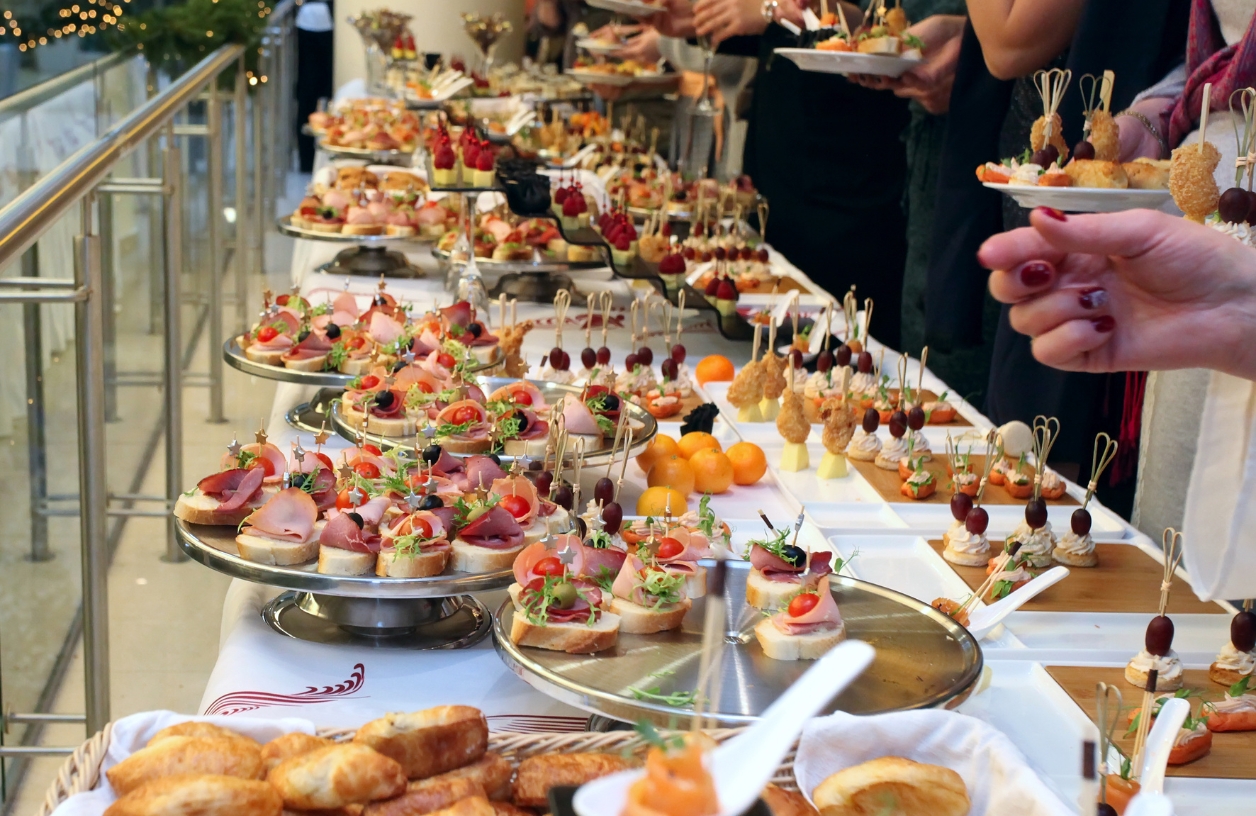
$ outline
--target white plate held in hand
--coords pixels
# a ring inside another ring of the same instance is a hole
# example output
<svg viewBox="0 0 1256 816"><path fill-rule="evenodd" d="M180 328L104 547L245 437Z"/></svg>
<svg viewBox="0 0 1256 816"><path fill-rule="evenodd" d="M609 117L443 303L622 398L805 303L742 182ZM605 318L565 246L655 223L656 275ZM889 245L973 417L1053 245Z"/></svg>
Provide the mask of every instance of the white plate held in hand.
<svg viewBox="0 0 1256 816"><path fill-rule="evenodd" d="M789 59L805 71L845 75L874 75L895 78L923 62L923 60L880 54L868 54L855 52L825 51L807 48L778 48L773 52Z"/></svg>

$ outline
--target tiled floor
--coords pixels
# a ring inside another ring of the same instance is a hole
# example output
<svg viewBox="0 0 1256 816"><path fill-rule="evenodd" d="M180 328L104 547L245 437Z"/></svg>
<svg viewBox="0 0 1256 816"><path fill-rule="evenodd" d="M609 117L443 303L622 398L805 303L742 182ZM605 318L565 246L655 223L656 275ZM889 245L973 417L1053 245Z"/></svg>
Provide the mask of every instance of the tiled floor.
<svg viewBox="0 0 1256 816"><path fill-rule="evenodd" d="M194 562L164 562L166 524L162 518L132 518L126 523L109 574L111 693L113 719L142 710L165 709L195 712L218 653L219 620L229 579ZM21 558L28 538L23 526L12 550L0 543L0 616L5 660L11 663L25 659L28 665L4 665L5 703L14 711L32 711L79 598L78 519L54 518L51 539L58 556L51 563L33 564ZM225 369L225 426L207 423L207 389L188 387L184 397L184 476L188 481L215 469L233 430L247 439L273 399L274 383ZM118 401L122 422L109 425L110 487L115 492L130 492L129 481L144 457L153 459L137 494L162 494L164 486L162 439L149 451L149 439L160 413L160 392L154 387L120 388ZM32 760L19 790L10 789L6 813L35 814L63 759L57 757ZM49 428L74 428L73 363L48 370ZM161 337L140 334L119 336L118 366L120 370L154 369L159 365ZM82 714L84 707L83 661L80 641L49 712ZM73 434L59 434L50 475L51 493L77 493ZM273 234L267 235L267 285L278 290L287 289L292 241ZM12 440L0 439L0 467L25 474L25 437L16 433ZM39 744L67 746L80 744L86 737L82 725L46 726ZM26 525L26 480L0 488L12 507L23 508L8 524ZM192 372L207 372L209 345L203 338L196 349ZM259 301L263 280L253 279L251 304ZM122 309L146 307L147 299L138 295ZM291 187L299 196L306 179L293 176ZM186 310L185 332L195 325L193 308ZM4 739L11 745L20 738L20 725ZM229 304L224 310L228 330L235 310Z"/></svg>

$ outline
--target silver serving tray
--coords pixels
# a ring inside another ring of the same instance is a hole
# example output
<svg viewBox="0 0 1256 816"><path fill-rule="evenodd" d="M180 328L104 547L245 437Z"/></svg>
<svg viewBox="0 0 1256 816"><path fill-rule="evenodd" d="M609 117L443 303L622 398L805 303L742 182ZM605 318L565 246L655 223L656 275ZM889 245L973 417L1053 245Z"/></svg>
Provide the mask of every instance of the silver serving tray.
<svg viewBox="0 0 1256 816"><path fill-rule="evenodd" d="M417 234L411 236L371 235L358 235L324 232L296 226L291 223L291 215L286 215L276 219L276 228L279 233L290 237L343 244L372 246L386 244L411 243L431 243L434 239Z"/></svg>
<svg viewBox="0 0 1256 816"><path fill-rule="evenodd" d="M339 146L333 146L326 143L325 139L320 139L317 146L332 156L347 158L365 159L387 164L410 164L415 151L387 150L377 150Z"/></svg>
<svg viewBox="0 0 1256 816"><path fill-rule="evenodd" d="M658 431L658 421L644 409L632 404L627 404L629 421L634 423L633 443L626 455L632 456L649 445ZM386 436L375 433L366 433L365 442L376 444L382 451L397 448L413 450L417 443L421 448L427 444L420 434L405 436ZM356 444L359 436L359 429L347 421L341 412L341 404L339 400L333 403L330 413L332 428L342 437ZM569 393L580 394L583 388L544 381L526 380L540 389L547 402L552 404ZM613 438L604 437L601 447L584 449L584 462L589 465L608 462L612 457ZM499 377L486 377L481 379L480 386L487 396L500 387L519 381L519 378ZM500 454L499 458L504 463L530 458ZM574 450L569 443L567 455L574 458ZM621 448L617 455L621 457L626 454Z"/></svg>
<svg viewBox="0 0 1256 816"><path fill-rule="evenodd" d="M609 265L604 260L592 261L561 261L545 259L537 260L494 260L490 258L476 257L476 263L477 267L507 271L534 272L561 272L580 269L598 269L605 268ZM450 262L451 252L434 247L431 251L433 256L442 262Z"/></svg>
<svg viewBox="0 0 1256 816"><path fill-rule="evenodd" d="M231 367L248 374L276 381L294 383L303 385L347 387L357 376L336 372L308 372L255 362L246 357L238 342L238 337L233 337L224 343L223 350L224 361ZM492 361L472 367L470 371L477 372L493 369L504 362L505 356L499 346L496 355Z"/></svg>
<svg viewBox="0 0 1256 816"><path fill-rule="evenodd" d="M428 578L387 578L373 575L351 576L324 575L316 572L316 560L297 566L271 566L252 562L240 557L235 543L236 529L230 526L195 525L176 519L177 540L180 546L192 559L221 573L255 583L334 596L402 599L445 597L471 592L498 589L508 586L514 579L510 569L489 573L477 574L453 572Z"/></svg>
<svg viewBox="0 0 1256 816"><path fill-rule="evenodd" d="M981 676L983 659L979 644L962 626L925 603L885 588L844 576L831 576L830 585L845 622L847 638L865 640L877 649L876 658L864 674L823 710L865 714L933 707L953 708L963 701ZM678 630L652 635L620 635L615 648L592 655L579 655L514 645L509 636L516 609L508 598L497 612L494 627L494 644L503 662L517 675L538 690L566 704L630 723L643 717L661 726L688 726L693 708L637 699L629 689L659 689L663 694L696 689L706 600L698 599ZM751 567L747 561L731 561L726 583L727 616L720 699L708 714L724 726L739 726L752 722L812 665L811 661L776 661L764 655L751 629L762 617L760 611L745 604L745 581Z"/></svg>

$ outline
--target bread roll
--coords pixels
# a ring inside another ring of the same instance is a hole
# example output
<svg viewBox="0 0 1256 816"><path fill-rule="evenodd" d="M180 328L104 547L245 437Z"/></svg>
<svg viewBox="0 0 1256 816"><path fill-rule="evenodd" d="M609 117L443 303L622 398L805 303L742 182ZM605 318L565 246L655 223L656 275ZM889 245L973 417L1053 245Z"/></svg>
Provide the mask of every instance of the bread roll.
<svg viewBox="0 0 1256 816"><path fill-rule="evenodd" d="M369 804L365 807L363 816L423 816L447 808L461 800L473 797L487 798L483 787L475 780L463 778L459 779L434 778L410 783L402 794L394 798Z"/></svg>
<svg viewBox="0 0 1256 816"><path fill-rule="evenodd" d="M184 774L156 779L139 786L120 798L105 810L104 816L279 816L282 810L282 801L278 793L264 781L240 779L236 777L206 774Z"/></svg>
<svg viewBox="0 0 1256 816"><path fill-rule="evenodd" d="M106 775L111 785L121 797L148 782L164 777L182 774L210 774L254 780L262 776L262 765L259 746L254 742L234 738L230 739L180 736L169 736L136 752L107 771Z"/></svg>
<svg viewBox="0 0 1256 816"><path fill-rule="evenodd" d="M484 789L488 798L494 801L508 801L511 797L511 780L514 773L514 766L501 755L494 752L488 752L477 761L458 769L433 777L426 781L435 782L439 780L468 779L475 781ZM412 783L412 787L422 783Z"/></svg>
<svg viewBox="0 0 1256 816"><path fill-rule="evenodd" d="M464 799L447 808L434 812L431 816L496 816L496 812L492 804L483 796Z"/></svg>
<svg viewBox="0 0 1256 816"><path fill-rule="evenodd" d="M226 739L238 739L257 746L257 742L251 738L229 729L206 722L196 721L188 721L173 725L161 730L148 741L147 746L151 746L168 737L178 736Z"/></svg>
<svg viewBox="0 0 1256 816"><path fill-rule="evenodd" d="M769 783L763 791L762 798L773 816L817 816L817 811L801 792L793 791L788 791Z"/></svg>
<svg viewBox="0 0 1256 816"><path fill-rule="evenodd" d="M287 759L270 771L267 778L282 796L285 807L298 810L331 809L353 804L362 804L399 795L406 787L405 775L398 763L366 746L354 742L325 747Z"/></svg>
<svg viewBox="0 0 1256 816"><path fill-rule="evenodd" d="M264 744L261 748L261 756L265 774L269 772L285 760L322 748L336 744L332 740L309 734L298 732L293 732L276 738Z"/></svg>
<svg viewBox="0 0 1256 816"><path fill-rule="evenodd" d="M497 816L535 816L535 810L526 810L513 805L508 802L498 801L491 801L490 803L496 815Z"/></svg>
<svg viewBox="0 0 1256 816"><path fill-rule="evenodd" d="M822 816L963 816L969 812L970 804L966 786L957 772L941 766L919 763L901 757L881 757L838 772L828 777L814 790L812 798Z"/></svg>
<svg viewBox="0 0 1256 816"><path fill-rule="evenodd" d="M481 758L487 749L488 731L486 720L478 709L467 706L440 706L415 713L391 713L382 718L366 723L356 733L354 741L368 746L399 763L408 778L426 778L459 768Z"/></svg>
<svg viewBox="0 0 1256 816"><path fill-rule="evenodd" d="M519 764L513 788L512 802L518 807L548 807L548 796L550 788L560 786L579 786L592 780L634 767L636 763L613 754L595 753L576 753L572 754L555 754L536 756L525 759Z"/></svg>

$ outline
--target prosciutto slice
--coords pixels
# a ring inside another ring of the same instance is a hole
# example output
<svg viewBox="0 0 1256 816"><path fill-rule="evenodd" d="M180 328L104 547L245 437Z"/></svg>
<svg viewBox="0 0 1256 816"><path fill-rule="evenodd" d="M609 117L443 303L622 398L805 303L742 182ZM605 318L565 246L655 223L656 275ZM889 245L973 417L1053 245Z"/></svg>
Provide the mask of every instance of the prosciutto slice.
<svg viewBox="0 0 1256 816"><path fill-rule="evenodd" d="M272 474L264 476L263 484L276 484L281 482L283 474L288 468L288 463L284 454L275 445L268 443L262 445L251 443L241 447L241 453L252 454L255 458L253 467L262 468L262 463L256 459L264 459L270 463ZM237 466L238 458L227 451L220 460L220 467L224 469L232 469Z"/></svg>
<svg viewBox="0 0 1256 816"><path fill-rule="evenodd" d="M380 345L387 345L393 343L402 335L403 325L393 318L377 310L371 317L368 329L371 338Z"/></svg>
<svg viewBox="0 0 1256 816"><path fill-rule="evenodd" d="M309 540L320 511L312 497L299 488L287 488L277 493L261 507L246 518L244 524L248 526L247 531L273 539L300 542L305 542Z"/></svg>
<svg viewBox="0 0 1256 816"><path fill-rule="evenodd" d="M220 503L219 511L232 511L244 506L262 489L264 473L263 468L252 468L248 469L236 468L208 476L198 483L198 488L204 493L217 499Z"/></svg>
<svg viewBox="0 0 1256 816"><path fill-rule="evenodd" d="M521 476L511 476L505 474L495 479L491 485L491 493L502 497L510 495L519 496L525 499L530 507L527 514L517 520L522 527L530 526L535 519L539 508L540 502L535 486L528 478Z"/></svg>
<svg viewBox="0 0 1256 816"><path fill-rule="evenodd" d="M751 548L750 559L752 566L760 571L767 580L774 581L792 581L803 576L805 565L794 566L757 545ZM810 576L822 576L833 572L830 563L832 552L820 552L811 554Z"/></svg>
<svg viewBox="0 0 1256 816"><path fill-rule="evenodd" d="M513 571L516 582L525 587L539 576L533 571L537 563L548 557L557 557L559 552L570 546L576 555L569 567L570 573L575 576L585 575L586 566L582 544L578 538L570 535L555 535L554 548L549 550L542 541L534 542L519 553L514 562Z"/></svg>
<svg viewBox="0 0 1256 816"><path fill-rule="evenodd" d="M507 510L496 505L460 530L459 537L468 544L497 550L517 548L523 543L525 536L523 530Z"/></svg>
<svg viewBox="0 0 1256 816"><path fill-rule="evenodd" d="M357 552L367 552L378 553L382 545L382 537L368 526L359 527L356 521L346 513L341 513L327 523L322 530L319 540L320 545Z"/></svg>
<svg viewBox="0 0 1256 816"><path fill-rule="evenodd" d="M456 325L462 328L466 328L473 318L472 307L468 301L460 301L448 307L441 308L440 313L449 325Z"/></svg>
<svg viewBox="0 0 1256 816"><path fill-rule="evenodd" d="M604 568L611 573L617 574L622 570L627 554L624 550L613 548L597 548L582 543L583 565L583 570L580 574L590 578L600 578Z"/></svg>
<svg viewBox="0 0 1256 816"><path fill-rule="evenodd" d="M602 437L602 432L591 410L581 401L577 395L570 394L563 400L562 411L566 429L570 434Z"/></svg>
<svg viewBox="0 0 1256 816"><path fill-rule="evenodd" d="M800 616L791 616L787 609L778 613L772 617L773 625L786 635L799 635L811 633L820 630L831 630L841 627L843 623L840 611L831 593L827 576L820 578L817 588L820 600L811 610Z"/></svg>

